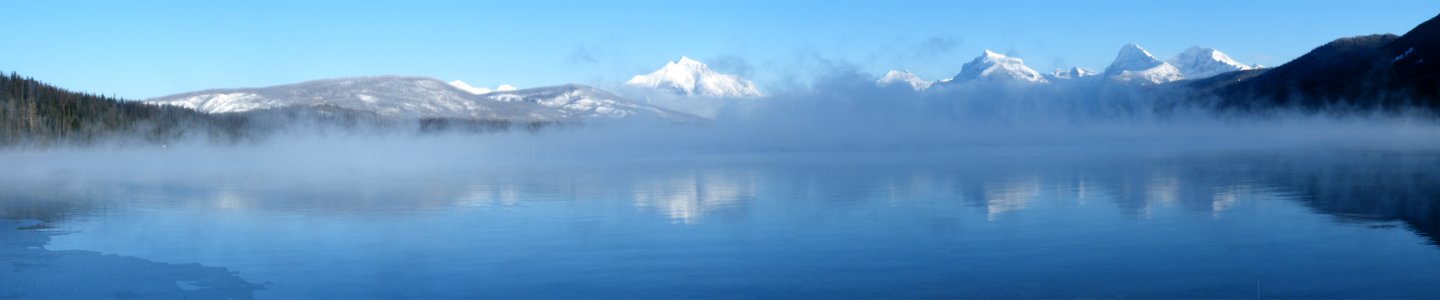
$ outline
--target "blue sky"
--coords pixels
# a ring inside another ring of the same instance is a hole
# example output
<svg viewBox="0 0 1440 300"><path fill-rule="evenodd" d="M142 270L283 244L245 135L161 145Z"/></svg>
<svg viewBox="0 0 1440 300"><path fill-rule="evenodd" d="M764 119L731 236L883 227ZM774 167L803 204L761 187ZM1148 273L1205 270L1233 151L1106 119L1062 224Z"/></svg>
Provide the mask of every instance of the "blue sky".
<svg viewBox="0 0 1440 300"><path fill-rule="evenodd" d="M878 75L889 69L910 69L928 80L951 76L985 48L1013 55L1040 71L1072 65L1103 70L1123 43L1137 42L1164 59L1194 44L1215 47L1243 62L1275 66L1337 37L1386 32L1400 34L1440 12L1440 1L756 1L348 1L0 1L0 19L8 28L0 46L0 70L17 72L72 89L139 99L208 88L265 86L322 78L395 74L464 80L479 87L511 83L521 88L575 82L604 86L618 83L684 55L754 79L762 88L797 82L836 66L849 66Z"/></svg>

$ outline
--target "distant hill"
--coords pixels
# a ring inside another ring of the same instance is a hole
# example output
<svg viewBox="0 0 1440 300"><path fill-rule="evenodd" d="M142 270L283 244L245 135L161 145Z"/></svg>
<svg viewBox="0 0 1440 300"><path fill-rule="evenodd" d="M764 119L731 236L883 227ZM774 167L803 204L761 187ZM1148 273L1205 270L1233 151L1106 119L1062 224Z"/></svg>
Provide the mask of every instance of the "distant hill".
<svg viewBox="0 0 1440 300"><path fill-rule="evenodd" d="M1342 38L1323 45L1283 65L1263 71L1248 70L1228 73L1204 80L1190 82L1188 86L1204 95L1216 98L1221 109L1241 109L1299 108L1309 110L1402 110L1407 108L1440 109L1440 48L1440 15L1421 24L1404 35L1382 34Z"/></svg>
<svg viewBox="0 0 1440 300"><path fill-rule="evenodd" d="M596 88L575 84L526 89L497 91L469 91L436 79L423 77L381 76L317 80L262 88L216 89L174 95L145 100L150 104L182 107L213 114L246 113L275 109L293 109L317 108L355 112L391 119L445 119L517 122L577 122L628 119L649 119L678 122L697 121L698 117L623 98Z"/></svg>

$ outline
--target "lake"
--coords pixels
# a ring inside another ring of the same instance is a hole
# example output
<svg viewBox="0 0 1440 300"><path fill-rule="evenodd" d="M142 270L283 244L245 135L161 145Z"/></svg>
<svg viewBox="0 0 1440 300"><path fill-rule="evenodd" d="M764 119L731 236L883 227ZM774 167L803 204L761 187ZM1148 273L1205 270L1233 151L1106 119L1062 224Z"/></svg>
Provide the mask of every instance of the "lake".
<svg viewBox="0 0 1440 300"><path fill-rule="evenodd" d="M1150 151L993 149L984 151L729 154L475 164L287 167L282 163L203 166L120 155L113 164L55 163L44 153L8 158L12 171L0 183L0 297L307 298L1015 298L1086 297L1187 298L1440 298L1440 150L1309 148L1198 151Z"/></svg>

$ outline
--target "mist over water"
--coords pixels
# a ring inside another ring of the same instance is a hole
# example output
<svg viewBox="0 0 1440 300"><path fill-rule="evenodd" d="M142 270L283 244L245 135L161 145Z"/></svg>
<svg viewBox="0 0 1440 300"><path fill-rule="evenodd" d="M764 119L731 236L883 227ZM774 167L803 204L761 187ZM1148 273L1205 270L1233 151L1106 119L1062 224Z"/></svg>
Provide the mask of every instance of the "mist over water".
<svg viewBox="0 0 1440 300"><path fill-rule="evenodd" d="M1217 112L1164 88L1062 82L1043 86L956 84L925 92L874 86L865 74L838 72L804 88L771 91L762 99L703 99L672 104L681 111L711 112L706 123L609 122L490 132L422 131L402 126L349 128L325 122L276 123L268 134L238 143L215 143L199 138L158 145L103 145L0 152L0 217L19 230L0 230L0 261L36 267L0 270L1 296L93 297L97 295L247 298L468 297L733 297L737 298L1162 297L1423 297L1436 295L1437 271L1416 266L1440 264L1439 232L1440 126L1420 115ZM78 273L81 265L106 274L139 274L136 280L116 283ZM46 287L70 285L91 286L70 291Z"/></svg>
<svg viewBox="0 0 1440 300"><path fill-rule="evenodd" d="M1440 217L1431 199L1440 194L1440 152L1416 148L1380 150L1294 147L1283 149L1127 150L1050 147L1000 147L963 151L909 151L730 153L604 157L589 154L558 157L505 153L503 159L460 155L469 141L427 137L407 146L324 155L297 141L239 151L228 148L32 154L6 162L18 171L0 175L0 211L6 219L43 220L45 240L34 238L35 231L7 231L1 238L21 254L4 259L29 263L48 257L94 260L89 271L133 273L136 266L104 259L143 260L147 270L169 270L155 282L95 286L94 291L130 290L138 294L185 293L185 287L227 297L604 297L642 294L658 297L1056 297L1309 297L1421 297L1438 292L1430 284L1440 273L1412 266L1440 263L1440 250L1434 243ZM5 269L0 276L34 278L26 281L0 281L4 291L52 296L42 286L80 283L64 267ZM312 141L340 147L376 147L379 142ZM120 161L96 167L94 160ZM219 278L217 268L234 274Z"/></svg>
<svg viewBox="0 0 1440 300"><path fill-rule="evenodd" d="M1440 136L1440 127L1433 115L1417 109L1410 113L1363 111L1320 112L1281 108L1261 111L1219 110L1180 87L1121 84L1081 80L1058 81L1043 85L983 81L937 85L928 91L915 91L903 86L875 86L873 75L835 66L806 85L782 86L760 98L742 99L678 97L630 90L622 93L631 98L706 117L709 121L679 124L648 121L600 121L526 129L515 127L501 131L418 131L407 122L395 122L367 127L340 127L332 123L289 120L262 120L276 129L238 143L230 156L277 150L277 157L304 155L323 157L377 156L375 163L400 162L437 155L474 156L465 162L556 157L600 159L633 156L792 151L942 151L997 147L1167 148L1183 149L1345 146L1425 147ZM168 152L180 147L189 151L232 151L197 138L166 145Z"/></svg>

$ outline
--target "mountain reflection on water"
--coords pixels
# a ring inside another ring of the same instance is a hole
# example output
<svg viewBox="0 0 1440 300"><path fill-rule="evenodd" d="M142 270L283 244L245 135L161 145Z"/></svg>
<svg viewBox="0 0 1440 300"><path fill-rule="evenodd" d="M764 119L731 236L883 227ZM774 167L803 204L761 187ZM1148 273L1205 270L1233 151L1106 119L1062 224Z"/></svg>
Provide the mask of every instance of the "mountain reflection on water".
<svg viewBox="0 0 1440 300"><path fill-rule="evenodd" d="M985 296L1183 296L1246 297L1265 293L1246 277L1269 272L1305 274L1306 270L1267 270L1221 276L1286 249L1267 249L1251 258L1205 257L1205 261L1181 262L1143 255L1184 245L1154 241L1170 235L1216 235L1187 242L1232 243L1213 246L1234 256L1245 247L1310 241L1311 236L1228 236L1228 231L1197 233L1194 229L1236 225L1239 233L1267 227L1330 228L1295 220L1264 203L1298 204L1331 217L1329 223L1369 230L1409 229L1435 245L1440 239L1440 153L1416 151L1315 150L1208 153L1075 154L945 153L730 156L681 162L659 160L489 168L418 169L353 172L251 170L142 174L125 171L56 171L53 176L0 177L0 219L12 220L0 236L0 259L15 268L0 270L0 296L200 297L245 298L253 295L328 297L387 296L401 297L634 296L678 297L708 295L769 297L866 296L926 297ZM1383 293L1338 294L1323 282L1304 282L1298 274L1292 286L1269 287L1267 296L1440 296L1440 288L1410 285ZM1053 266L1098 260L1111 264L1083 266L1093 278L1068 277ZM1144 224L1158 229L1133 236L1106 238L1139 228L1122 221L1178 218L1183 220ZM1115 287L1106 280L1153 281L1182 274L1201 277ZM1335 289L1385 287L1381 278L1334 285ZM1184 215L1219 220L1277 218L1238 225L1209 224ZM316 255L314 267L278 254L246 254L268 250L291 255ZM669 273L732 278L718 281L663 279ZM45 250L53 235L71 250ZM1068 258L1049 252L1078 249L1091 252ZM967 261L954 255L964 248L983 261ZM331 277L285 277L331 271ZM943 281L964 279L970 284L952 287ZM995 270L996 259L1018 264ZM1064 240L1073 234L1102 240ZM610 272L614 282L591 277ZM174 243L159 250L146 243ZM567 289L547 289L558 284L577 285Z"/></svg>

